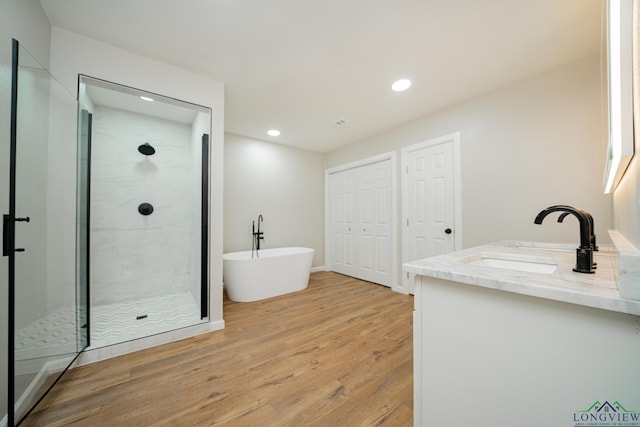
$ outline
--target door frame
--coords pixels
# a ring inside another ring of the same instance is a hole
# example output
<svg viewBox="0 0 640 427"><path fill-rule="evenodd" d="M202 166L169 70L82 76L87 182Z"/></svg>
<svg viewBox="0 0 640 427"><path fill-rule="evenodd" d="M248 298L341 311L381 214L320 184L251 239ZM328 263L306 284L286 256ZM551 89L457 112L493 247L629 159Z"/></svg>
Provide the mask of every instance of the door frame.
<svg viewBox="0 0 640 427"><path fill-rule="evenodd" d="M460 140L460 131L452 133L407 146L401 148L401 165L402 177L401 188L402 206L401 210L402 220L402 262L414 261L406 258L409 251L409 236L408 217L409 213L408 202L408 156L411 152L443 144L451 144L453 156L453 181L454 193L453 197L454 203L454 251L462 250L462 204ZM404 293L413 293L414 286L413 277L415 276L405 271L402 275L401 285L398 291Z"/></svg>
<svg viewBox="0 0 640 427"><path fill-rule="evenodd" d="M327 270L330 270L330 261L332 258L332 248L330 236L330 175L336 173L376 163L390 159L391 167L391 289L399 291L398 280L398 224L397 168L397 155L395 151L392 151L326 169L324 173L324 257Z"/></svg>

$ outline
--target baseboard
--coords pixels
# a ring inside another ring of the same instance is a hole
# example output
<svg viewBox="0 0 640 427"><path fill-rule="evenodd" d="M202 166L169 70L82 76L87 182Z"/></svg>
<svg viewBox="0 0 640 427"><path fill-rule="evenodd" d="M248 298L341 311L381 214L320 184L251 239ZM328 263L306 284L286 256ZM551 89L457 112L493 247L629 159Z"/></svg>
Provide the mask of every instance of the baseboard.
<svg viewBox="0 0 640 427"><path fill-rule="evenodd" d="M318 272L328 271L326 267L324 266L319 266L315 267L312 267L310 270L311 273Z"/></svg>
<svg viewBox="0 0 640 427"><path fill-rule="evenodd" d="M217 330L223 329L225 325L224 320L207 322L192 326L162 333L125 342L103 347L93 349L89 348L82 352L71 368L89 364L134 352L177 341L196 336L205 333Z"/></svg>
<svg viewBox="0 0 640 427"><path fill-rule="evenodd" d="M407 295L409 295L409 293L408 289L403 286L394 286L396 287L392 287L392 290L399 293Z"/></svg>
<svg viewBox="0 0 640 427"><path fill-rule="evenodd" d="M221 330L225 328L225 323L224 319L220 319L222 320L214 321L209 323L210 328L209 331L214 331Z"/></svg>

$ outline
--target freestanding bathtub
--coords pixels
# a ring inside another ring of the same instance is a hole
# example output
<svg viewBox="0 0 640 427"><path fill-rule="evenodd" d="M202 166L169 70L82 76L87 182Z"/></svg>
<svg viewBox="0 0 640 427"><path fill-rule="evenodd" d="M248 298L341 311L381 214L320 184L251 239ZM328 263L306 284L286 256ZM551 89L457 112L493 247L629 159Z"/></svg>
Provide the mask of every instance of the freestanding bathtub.
<svg viewBox="0 0 640 427"><path fill-rule="evenodd" d="M230 299L237 302L248 302L255 301L302 290L307 287L314 253L314 249L298 247L287 247L285 248L261 249L257 256L250 251L228 253L223 255L223 273L226 290Z"/></svg>

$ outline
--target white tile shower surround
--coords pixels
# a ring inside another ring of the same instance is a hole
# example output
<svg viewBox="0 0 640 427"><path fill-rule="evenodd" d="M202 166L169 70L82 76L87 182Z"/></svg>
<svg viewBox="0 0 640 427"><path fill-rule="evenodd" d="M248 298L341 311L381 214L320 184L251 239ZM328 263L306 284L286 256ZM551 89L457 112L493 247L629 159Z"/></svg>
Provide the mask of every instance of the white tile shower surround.
<svg viewBox="0 0 640 427"><path fill-rule="evenodd" d="M92 307L91 316L91 348L97 348L194 325L202 322L199 308L190 292L186 292L121 303L108 304ZM76 315L73 307L63 307L39 319L16 331L15 347L17 360L25 360L76 352ZM136 320L137 316L147 314L147 318Z"/></svg>
<svg viewBox="0 0 640 427"><path fill-rule="evenodd" d="M197 289L201 278L195 273L200 267L200 241L197 237L200 230L200 150L199 139L192 136L192 125L96 106L93 124L91 210L91 285L92 304L102 305ZM148 141L157 150L153 156L146 156L139 153L136 147ZM155 212L147 217L138 213L138 205L143 202L152 203Z"/></svg>

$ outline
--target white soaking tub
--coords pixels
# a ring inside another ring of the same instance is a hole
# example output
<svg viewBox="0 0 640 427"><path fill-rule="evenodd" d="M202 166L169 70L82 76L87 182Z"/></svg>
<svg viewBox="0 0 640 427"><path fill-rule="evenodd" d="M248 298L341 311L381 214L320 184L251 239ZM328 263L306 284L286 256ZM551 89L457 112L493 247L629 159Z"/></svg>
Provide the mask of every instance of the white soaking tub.
<svg viewBox="0 0 640 427"><path fill-rule="evenodd" d="M302 290L307 287L314 253L314 249L299 247L287 247L283 248L261 249L256 256L256 252L248 251L228 253L223 255L223 271L225 286L230 300L238 302L250 302L273 297Z"/></svg>

